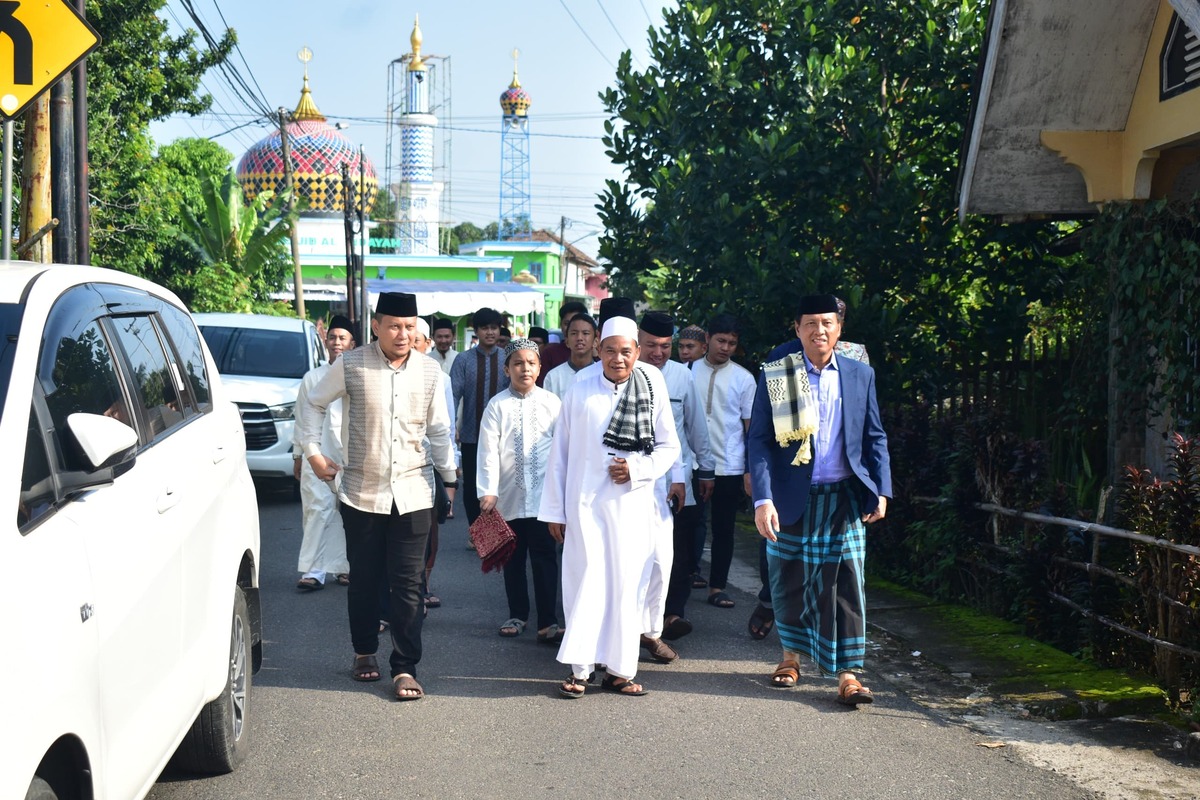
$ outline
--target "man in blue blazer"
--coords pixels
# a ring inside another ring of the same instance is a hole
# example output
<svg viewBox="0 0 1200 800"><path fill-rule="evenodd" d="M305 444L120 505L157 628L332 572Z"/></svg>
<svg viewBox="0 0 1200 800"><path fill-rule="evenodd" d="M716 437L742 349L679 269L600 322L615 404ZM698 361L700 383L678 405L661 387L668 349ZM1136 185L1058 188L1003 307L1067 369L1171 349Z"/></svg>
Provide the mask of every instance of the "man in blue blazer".
<svg viewBox="0 0 1200 800"><path fill-rule="evenodd" d="M867 365L834 354L841 329L836 298L830 294L803 297L796 313L796 330L803 350L763 364L746 441L757 529L766 540L772 602L784 656L770 680L773 688L792 688L799 679L799 654L807 655L825 674L839 678L838 701L850 705L872 702L872 693L857 680L865 653L865 600L864 587L865 525L883 518L892 492L886 435L880 421L873 370Z"/></svg>

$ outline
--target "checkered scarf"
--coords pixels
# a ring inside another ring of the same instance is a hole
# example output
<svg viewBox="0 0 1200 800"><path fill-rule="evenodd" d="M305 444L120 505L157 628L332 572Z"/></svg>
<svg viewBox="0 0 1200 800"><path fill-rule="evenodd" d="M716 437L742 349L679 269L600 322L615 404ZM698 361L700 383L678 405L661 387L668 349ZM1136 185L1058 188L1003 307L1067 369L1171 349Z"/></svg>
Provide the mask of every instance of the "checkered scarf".
<svg viewBox="0 0 1200 800"><path fill-rule="evenodd" d="M791 463L796 466L809 463L812 459L811 438L818 430L819 423L815 399L811 390L803 354L796 353L764 365L763 369L776 439L780 446L785 448L793 442L801 442L795 457Z"/></svg>
<svg viewBox="0 0 1200 800"><path fill-rule="evenodd" d="M611 421L601 441L605 446L628 452L639 452L649 455L654 451L653 408L653 393L650 382L640 366L634 366L626 390L618 400Z"/></svg>

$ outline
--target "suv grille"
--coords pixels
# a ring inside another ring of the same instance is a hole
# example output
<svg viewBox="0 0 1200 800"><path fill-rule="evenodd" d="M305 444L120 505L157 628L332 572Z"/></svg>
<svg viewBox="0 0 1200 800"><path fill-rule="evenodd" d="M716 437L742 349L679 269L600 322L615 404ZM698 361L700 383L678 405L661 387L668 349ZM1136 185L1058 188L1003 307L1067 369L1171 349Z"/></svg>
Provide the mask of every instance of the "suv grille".
<svg viewBox="0 0 1200 800"><path fill-rule="evenodd" d="M237 403L240 410L245 436L247 450L255 451L268 449L278 441L277 431L270 411L267 406L257 403Z"/></svg>

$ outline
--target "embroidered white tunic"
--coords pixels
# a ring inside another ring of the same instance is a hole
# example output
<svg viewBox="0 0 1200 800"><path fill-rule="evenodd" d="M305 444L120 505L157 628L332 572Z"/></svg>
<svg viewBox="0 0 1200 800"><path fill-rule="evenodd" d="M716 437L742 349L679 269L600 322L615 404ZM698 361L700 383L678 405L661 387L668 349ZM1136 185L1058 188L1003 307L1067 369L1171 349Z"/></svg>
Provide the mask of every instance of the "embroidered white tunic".
<svg viewBox="0 0 1200 800"><path fill-rule="evenodd" d="M480 498L489 494L497 497L496 508L506 520L537 517L541 500L543 483L555 425L561 409L561 402L555 395L535 385L527 395L522 396L510 387L491 399L485 409L481 420L478 447L477 493Z"/></svg>
<svg viewBox="0 0 1200 800"><path fill-rule="evenodd" d="M429 357L414 350L402 366L393 368L376 343L344 353L308 394L305 404L300 410L301 440L306 458L321 452L320 430L329 405L338 398L345 397L344 410L347 420L339 499L358 510L389 515L394 502L399 515L433 507L433 471L435 467L445 481L454 482L456 472L448 410L437 364Z"/></svg>
<svg viewBox="0 0 1200 800"><path fill-rule="evenodd" d="M654 394L652 414L655 445L652 455L614 450L601 442L617 404L630 381L615 386L599 369L586 368L566 394L553 439L538 519L566 525L562 572L563 597L567 631L557 657L560 662L571 665L575 676L585 676L597 662L606 664L611 674L630 679L636 674L646 594L653 559L657 495L654 485L679 457L679 443L659 370L648 369ZM626 459L631 481L618 486L607 472L615 456Z"/></svg>
<svg viewBox="0 0 1200 800"><path fill-rule="evenodd" d="M298 559L298 571L302 573L343 573L349 571L343 526L337 509L336 496L331 486L318 478L306 460L302 458L300 473L300 486L303 534ZM340 465L342 458L342 401L336 400L329 405L322 429L321 451ZM300 409L306 400L309 390L318 383L331 368L330 364L322 364L306 373L298 390L296 409ZM299 424L294 426L293 445L293 456L303 456Z"/></svg>

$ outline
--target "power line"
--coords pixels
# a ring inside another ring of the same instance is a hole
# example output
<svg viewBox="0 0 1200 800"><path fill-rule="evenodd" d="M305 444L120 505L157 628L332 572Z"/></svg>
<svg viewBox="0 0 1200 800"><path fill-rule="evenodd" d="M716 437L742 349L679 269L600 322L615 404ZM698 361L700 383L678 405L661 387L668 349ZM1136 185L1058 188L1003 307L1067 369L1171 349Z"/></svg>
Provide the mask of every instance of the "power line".
<svg viewBox="0 0 1200 800"><path fill-rule="evenodd" d="M240 43L235 40L234 47L238 54L258 93L258 99L263 102L267 107L271 106L265 94L261 88L240 47ZM222 24L228 31L230 28L219 6L217 0L213 0L213 4L216 9Z"/></svg>
<svg viewBox="0 0 1200 800"><path fill-rule="evenodd" d="M653 27L655 23L652 19L645 5L644 0L639 0L639 3L646 17L649 24Z"/></svg>
<svg viewBox="0 0 1200 800"><path fill-rule="evenodd" d="M257 95L233 64L227 59L223 59L215 66L234 91L234 97L255 115L266 116L274 113L266 99ZM216 52L219 44L208 28L191 0L178 0L192 21L197 27L200 34L210 51Z"/></svg>
<svg viewBox="0 0 1200 800"><path fill-rule="evenodd" d="M611 27L626 50L630 51L631 55L636 62L637 58L633 54L632 48L628 44L603 5L602 0L596 0L599 7Z"/></svg>
<svg viewBox="0 0 1200 800"><path fill-rule="evenodd" d="M579 30L601 57L611 68L615 70L616 66L590 36L566 4L565 0L559 0L560 4Z"/></svg>

